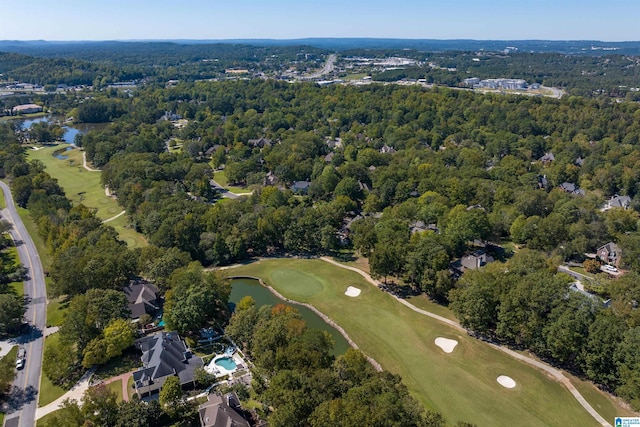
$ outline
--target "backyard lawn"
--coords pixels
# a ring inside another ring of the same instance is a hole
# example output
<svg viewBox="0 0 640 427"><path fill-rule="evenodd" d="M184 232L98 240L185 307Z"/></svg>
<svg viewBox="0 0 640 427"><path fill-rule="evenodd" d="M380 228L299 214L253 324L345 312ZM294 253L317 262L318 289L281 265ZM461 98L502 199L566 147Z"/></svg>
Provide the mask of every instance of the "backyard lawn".
<svg viewBox="0 0 640 427"><path fill-rule="evenodd" d="M236 186L230 186L228 180L224 171L215 171L213 179L224 188L228 189L229 192L237 194L242 194L251 192L251 189L246 187Z"/></svg>
<svg viewBox="0 0 640 427"><path fill-rule="evenodd" d="M40 160L45 166L46 172L58 180L59 185L64 189L66 196L75 204L81 203L90 208L95 210L97 217L103 220L112 218L124 210L118 205L116 200L105 195L105 191L100 182L101 173L88 171L83 166L82 151L67 144L61 144L53 147L46 147L36 150L28 150L28 156L30 160ZM127 228L128 223L125 215L107 223L114 227L124 241L131 247L139 247L147 245L143 236L131 229ZM59 152L63 159L54 157L54 152Z"/></svg>
<svg viewBox="0 0 640 427"><path fill-rule="evenodd" d="M565 388L539 371L445 324L415 312L397 302L392 296L379 290L356 273L338 268L321 260L273 259L226 270L228 275L260 277L286 297L313 305L341 326L361 349L381 364L384 369L401 375L409 390L427 407L441 412L450 424L465 420L481 426L513 426L515 421L518 425L535 426L565 426L570 425L593 426L599 425L579 404ZM438 336L457 340L459 344L451 354L445 353L433 343ZM512 389L503 388L495 381L499 375L506 375L514 379L517 385ZM363 292L357 297L348 297L344 293L348 286L358 287ZM421 301L418 305L429 308L428 301Z"/></svg>

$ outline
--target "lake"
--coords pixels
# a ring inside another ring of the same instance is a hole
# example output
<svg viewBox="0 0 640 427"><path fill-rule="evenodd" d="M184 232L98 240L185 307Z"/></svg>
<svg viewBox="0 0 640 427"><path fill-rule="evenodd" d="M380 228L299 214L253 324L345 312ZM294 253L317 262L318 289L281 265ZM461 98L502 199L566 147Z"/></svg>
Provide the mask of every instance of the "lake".
<svg viewBox="0 0 640 427"><path fill-rule="evenodd" d="M328 324L319 316L307 307L283 301L256 280L243 278L241 279L234 279L231 281L232 289L229 301L235 305L245 296L251 296L255 301L258 308L264 305L270 305L285 304L296 308L304 319L310 329L320 329L329 333L335 342L332 354L335 356L344 354L350 346L343 336L334 328Z"/></svg>
<svg viewBox="0 0 640 427"><path fill-rule="evenodd" d="M66 130L62 140L67 143L73 144L76 134L85 134L92 130L102 130L110 123L84 123L72 124L68 123L61 126ZM31 119L15 119L15 122L19 123L23 129L29 129L33 124L41 122L54 123L63 123L65 117L50 115L48 116L44 116Z"/></svg>

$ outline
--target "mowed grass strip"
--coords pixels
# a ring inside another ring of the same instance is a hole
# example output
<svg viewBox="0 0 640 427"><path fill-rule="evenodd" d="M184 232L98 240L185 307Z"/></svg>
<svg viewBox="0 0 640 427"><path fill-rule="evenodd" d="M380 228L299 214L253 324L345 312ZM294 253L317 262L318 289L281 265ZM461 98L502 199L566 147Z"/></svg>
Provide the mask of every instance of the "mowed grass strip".
<svg viewBox="0 0 640 427"><path fill-rule="evenodd" d="M28 159L33 160L40 160L44 165L47 173L58 180L59 185L64 189L66 196L75 204L81 203L95 211L98 218L105 220L116 216L123 210L113 198L106 196L100 180L101 172L93 172L86 170L83 166L82 151L76 148L66 150L64 149L73 147L67 144L61 144L56 146L46 147L36 150L28 150ZM115 220L106 223L114 227L123 240L131 247L140 247L146 245L146 239L130 227L125 214ZM52 154L59 151L66 159L58 159Z"/></svg>
<svg viewBox="0 0 640 427"><path fill-rule="evenodd" d="M312 304L342 327L363 351L379 362L385 370L399 374L413 395L427 407L441 412L452 425L461 420L488 427L521 425L534 426L598 425L563 386L549 378L543 373L496 350L484 343L435 320L415 312L400 304L391 296L379 290L354 272L341 269L320 260L275 259L235 268L227 274L260 277L286 297ZM297 270L323 283L323 290L304 297L298 290L297 297L289 292L296 284L279 282L279 278L288 278L276 272L283 270ZM436 337L456 339L459 343L454 352L448 355L434 345ZM500 375L509 375L518 385L513 389L502 388L495 380ZM359 297L351 298L343 294L349 285L363 290Z"/></svg>

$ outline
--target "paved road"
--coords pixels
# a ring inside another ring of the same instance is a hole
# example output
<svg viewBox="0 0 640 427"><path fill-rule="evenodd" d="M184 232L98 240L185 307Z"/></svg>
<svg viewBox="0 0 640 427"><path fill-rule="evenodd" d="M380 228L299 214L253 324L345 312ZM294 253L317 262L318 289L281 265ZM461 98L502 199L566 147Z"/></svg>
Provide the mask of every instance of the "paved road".
<svg viewBox="0 0 640 427"><path fill-rule="evenodd" d="M306 78L312 79L317 78L319 78L325 75L329 74L334 71L335 67L335 63L337 60L337 55L335 54L331 54L328 58L323 67L319 72L310 75Z"/></svg>
<svg viewBox="0 0 640 427"><path fill-rule="evenodd" d="M22 221L18 214L8 186L0 181L0 187L4 193L7 208L1 211L2 217L13 225L10 235L17 243L18 254L21 262L28 270L28 279L24 283L24 294L28 301L25 317L31 326L29 333L16 339L26 350L26 363L24 369L19 371L13 383L6 410L5 426L25 426L31 427L35 425L35 419L42 366L43 347L44 343L43 332L46 325L46 288L42 265L37 250Z"/></svg>
<svg viewBox="0 0 640 427"><path fill-rule="evenodd" d="M243 193L239 194L234 193L225 188L213 179L210 179L209 184L214 188L218 191L219 191L222 196L222 197L234 199L238 199L244 196L248 196L252 194L252 192Z"/></svg>

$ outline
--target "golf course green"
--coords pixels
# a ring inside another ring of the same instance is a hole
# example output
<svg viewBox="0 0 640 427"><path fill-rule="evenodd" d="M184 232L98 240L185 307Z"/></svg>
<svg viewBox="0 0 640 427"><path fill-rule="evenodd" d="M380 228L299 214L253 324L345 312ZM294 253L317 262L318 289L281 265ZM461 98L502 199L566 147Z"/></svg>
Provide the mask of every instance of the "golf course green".
<svg viewBox="0 0 640 427"><path fill-rule="evenodd" d="M103 220L115 217L123 210L113 198L105 195L105 191L100 181L101 172L95 172L89 171L83 167L82 151L68 144L60 144L55 146L49 146L27 151L29 160L39 160L44 164L46 172L58 180L59 185L64 189L66 195L74 204L81 203L90 208L95 210L97 217ZM121 239L131 247L141 247L146 245L146 241L143 236L127 226L129 225L125 215L107 223L115 228ZM59 153L59 157L55 157L53 153Z"/></svg>
<svg viewBox="0 0 640 427"><path fill-rule="evenodd" d="M413 395L427 407L441 412L451 425L459 421L468 421L480 426L594 426L599 425L584 409L566 388L540 371L505 354L474 338L436 320L412 311L367 281L357 273L339 268L321 260L297 259L270 259L226 270L226 274L259 277L287 298L311 304L342 327L359 348L380 363L385 370L399 374ZM439 337L457 340L458 344L452 353L447 353L433 343ZM497 378L502 375L512 378L516 383L515 388L506 388L497 383ZM350 286L360 289L361 293L356 297L345 296L345 290Z"/></svg>

